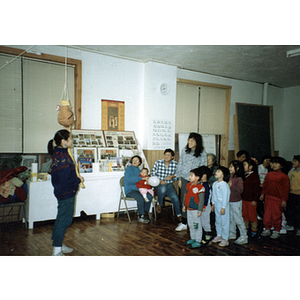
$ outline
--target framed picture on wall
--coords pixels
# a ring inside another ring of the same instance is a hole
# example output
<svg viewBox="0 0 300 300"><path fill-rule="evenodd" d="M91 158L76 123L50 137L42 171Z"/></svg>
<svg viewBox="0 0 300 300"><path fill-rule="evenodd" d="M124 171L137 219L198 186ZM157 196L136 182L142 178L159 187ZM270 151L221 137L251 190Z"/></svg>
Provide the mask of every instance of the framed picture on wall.
<svg viewBox="0 0 300 300"><path fill-rule="evenodd" d="M74 157L79 167L80 173L92 173L92 164L97 161L97 155L96 148L83 148L75 147L74 150Z"/></svg>
<svg viewBox="0 0 300 300"><path fill-rule="evenodd" d="M101 126L102 130L121 131L125 130L125 102L123 101L105 100L101 100L101 106L102 116L101 120L102 122Z"/></svg>

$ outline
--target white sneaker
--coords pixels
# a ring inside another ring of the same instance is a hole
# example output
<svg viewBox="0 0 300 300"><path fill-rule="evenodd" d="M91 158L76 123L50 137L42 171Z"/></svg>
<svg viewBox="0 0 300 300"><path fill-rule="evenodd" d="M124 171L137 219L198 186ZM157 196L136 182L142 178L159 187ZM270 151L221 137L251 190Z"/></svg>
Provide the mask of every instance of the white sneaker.
<svg viewBox="0 0 300 300"><path fill-rule="evenodd" d="M294 230L294 226L291 226L287 225L286 227L287 231L293 231Z"/></svg>
<svg viewBox="0 0 300 300"><path fill-rule="evenodd" d="M273 231L272 235L269 237L273 239L278 239L280 237L280 233L277 231Z"/></svg>
<svg viewBox="0 0 300 300"><path fill-rule="evenodd" d="M227 240L222 239L222 240L219 244L219 246L224 247L229 245L229 241Z"/></svg>
<svg viewBox="0 0 300 300"><path fill-rule="evenodd" d="M233 243L240 245L249 243L248 242L248 237L246 236L241 236Z"/></svg>
<svg viewBox="0 0 300 300"><path fill-rule="evenodd" d="M62 243L62 248L61 252L64 253L69 253L73 252L73 248L67 246L63 244Z"/></svg>
<svg viewBox="0 0 300 300"><path fill-rule="evenodd" d="M174 230L179 231L187 230L187 224L179 223L179 224L176 228L176 229Z"/></svg>
<svg viewBox="0 0 300 300"><path fill-rule="evenodd" d="M287 234L287 229L285 228L281 228L280 233L281 234Z"/></svg>
<svg viewBox="0 0 300 300"><path fill-rule="evenodd" d="M263 230L263 233L262 231L261 236L270 236L271 235L271 231L269 230Z"/></svg>
<svg viewBox="0 0 300 300"><path fill-rule="evenodd" d="M53 253L52 256L65 256L62 252L61 250L60 252L59 252L56 254Z"/></svg>
<svg viewBox="0 0 300 300"><path fill-rule="evenodd" d="M216 235L212 241L213 243L217 243L222 241L222 236L217 235L217 237Z"/></svg>
<svg viewBox="0 0 300 300"><path fill-rule="evenodd" d="M297 229L296 236L300 236L300 229Z"/></svg>

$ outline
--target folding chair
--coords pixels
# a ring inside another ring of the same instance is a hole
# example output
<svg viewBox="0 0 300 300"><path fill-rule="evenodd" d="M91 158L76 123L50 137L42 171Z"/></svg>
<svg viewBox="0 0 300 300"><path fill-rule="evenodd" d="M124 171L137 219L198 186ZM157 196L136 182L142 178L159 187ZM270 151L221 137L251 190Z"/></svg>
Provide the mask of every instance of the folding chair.
<svg viewBox="0 0 300 300"><path fill-rule="evenodd" d="M126 201L136 201L136 199L134 198L127 197L125 196L124 187L124 177L123 175L120 179L119 183L120 187L120 198L118 210L117 217L119 217L119 212L123 210L124 211L126 211L129 221L131 224L131 219L129 213L127 203ZM123 199L125 206L125 208L121 208L121 203Z"/></svg>

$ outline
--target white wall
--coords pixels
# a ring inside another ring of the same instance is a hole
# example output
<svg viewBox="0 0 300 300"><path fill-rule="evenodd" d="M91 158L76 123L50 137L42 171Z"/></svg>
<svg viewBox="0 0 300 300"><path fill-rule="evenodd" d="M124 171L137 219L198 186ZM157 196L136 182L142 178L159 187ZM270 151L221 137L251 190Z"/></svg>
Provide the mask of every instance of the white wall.
<svg viewBox="0 0 300 300"><path fill-rule="evenodd" d="M234 150L233 116L235 112L235 102L262 104L263 94L263 84L225 78L179 69L173 66L150 62L142 63L68 48L68 57L82 60L82 129L101 129L101 99L108 99L125 101L125 130L135 131L137 138L144 149L150 149L151 129L151 120L156 119L165 119L173 121L173 129L175 133L176 82L177 78L185 79L232 86L230 110L229 137L228 150ZM279 151L281 156L290 159L292 155L299 154L299 105L300 87L284 89L268 86L268 92L267 105L273 105L274 117L274 130L275 150ZM61 56L65 57L65 48L60 46L36 46L33 51ZM167 95L161 95L159 89L161 83L167 83L171 89ZM29 46L11 46L25 50Z"/></svg>
<svg viewBox="0 0 300 300"><path fill-rule="evenodd" d="M144 125L144 135L141 143L144 149L151 149L151 124L154 119L170 121L172 125L172 129L171 136L172 140L171 144L174 145L175 131L176 94L177 76L177 67L165 65L157 63L149 62L145 64L144 94L144 108L143 118L140 123ZM160 89L160 85L163 83L167 84L169 88L169 92L165 95L161 94Z"/></svg>

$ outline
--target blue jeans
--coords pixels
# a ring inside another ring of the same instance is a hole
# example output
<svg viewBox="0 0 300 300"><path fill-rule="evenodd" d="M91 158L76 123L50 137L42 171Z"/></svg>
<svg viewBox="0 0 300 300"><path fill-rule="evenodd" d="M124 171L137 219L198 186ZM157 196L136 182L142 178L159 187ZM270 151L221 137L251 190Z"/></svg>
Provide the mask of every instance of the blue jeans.
<svg viewBox="0 0 300 300"><path fill-rule="evenodd" d="M53 228L52 237L53 243L51 244L55 247L61 247L64 237L67 228L72 224L74 212L75 198L76 197L74 197L64 200L58 200L58 207L56 220Z"/></svg>
<svg viewBox="0 0 300 300"><path fill-rule="evenodd" d="M180 205L179 198L176 191L174 185L171 183L167 183L169 184L163 185L161 184L154 188L157 192L158 198L158 204L161 205L163 204L163 200L165 196L168 196L170 198L175 210L175 212L177 216L181 215L181 210Z"/></svg>
<svg viewBox="0 0 300 300"><path fill-rule="evenodd" d="M126 194L126 197L135 198L137 202L138 210L139 215L143 215L146 213L144 212L149 212L151 204L153 198L151 194L147 193L147 197L150 201L148 202L147 203L141 193L137 190L133 190Z"/></svg>

